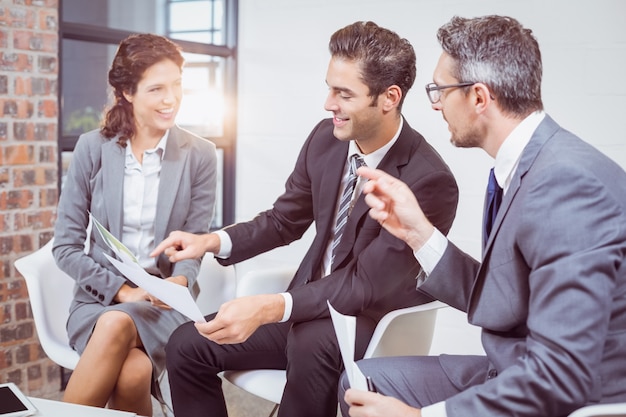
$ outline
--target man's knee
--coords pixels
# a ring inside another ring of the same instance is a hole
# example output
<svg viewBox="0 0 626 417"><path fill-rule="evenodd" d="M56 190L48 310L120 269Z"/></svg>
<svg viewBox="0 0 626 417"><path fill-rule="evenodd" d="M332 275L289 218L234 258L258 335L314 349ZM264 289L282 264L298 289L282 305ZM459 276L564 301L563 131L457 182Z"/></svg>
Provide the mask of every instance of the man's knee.
<svg viewBox="0 0 626 417"><path fill-rule="evenodd" d="M169 368L169 363L177 363L180 357L188 355L192 351L194 350L194 340L197 340L198 333L193 322L187 322L176 329L170 336L165 348L166 352L166 360Z"/></svg>
<svg viewBox="0 0 626 417"><path fill-rule="evenodd" d="M337 339L330 320L317 320L315 321L295 324L289 333L287 347L287 355L289 362L293 365L294 361L303 362L315 368L320 366L321 362L336 367L341 367L341 359ZM303 359L303 361L298 361L298 359Z"/></svg>

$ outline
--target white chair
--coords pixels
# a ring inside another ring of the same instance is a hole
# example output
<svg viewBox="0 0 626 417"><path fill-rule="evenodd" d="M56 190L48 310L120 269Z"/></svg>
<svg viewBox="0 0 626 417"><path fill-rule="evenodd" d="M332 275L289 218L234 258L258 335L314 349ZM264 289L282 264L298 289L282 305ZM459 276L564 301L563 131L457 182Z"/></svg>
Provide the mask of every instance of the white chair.
<svg viewBox="0 0 626 417"><path fill-rule="evenodd" d="M626 403L616 403L612 404L602 404L586 406L575 411L567 416L570 417L626 417Z"/></svg>
<svg viewBox="0 0 626 417"><path fill-rule="evenodd" d="M56 363L66 369L73 370L79 359L79 354L70 347L66 330L66 322L69 315L69 307L73 297L74 280L58 268L52 254L53 239L36 251L15 261L14 266L25 279L28 291L32 313L40 343L47 356Z"/></svg>
<svg viewBox="0 0 626 417"><path fill-rule="evenodd" d="M404 355L427 355L431 345L437 310L447 305L438 301L434 301L423 305L400 309L390 312L381 319L374 332L365 353L364 358ZM274 403L275 405L271 412L270 417L274 415L279 405L286 382L286 370L259 369L253 370L231 371L224 371L224 378L236 386L254 395ZM283 268L258 271L250 271L238 281L237 296L250 295L261 293L274 293L284 291L295 272L294 268Z"/></svg>
<svg viewBox="0 0 626 417"><path fill-rule="evenodd" d="M69 315L69 307L73 298L74 280L58 268L52 253L53 238L38 250L15 261L14 266L26 281L32 313L40 343L47 356L54 362L66 369L73 370L79 361L79 354L70 347L65 325ZM198 278L200 292L197 301L203 314L214 312L222 303L235 296L235 271L233 266L223 267L216 262L211 254L203 258ZM167 416L171 416L171 399L165 371L159 379L162 393L166 404L162 412Z"/></svg>

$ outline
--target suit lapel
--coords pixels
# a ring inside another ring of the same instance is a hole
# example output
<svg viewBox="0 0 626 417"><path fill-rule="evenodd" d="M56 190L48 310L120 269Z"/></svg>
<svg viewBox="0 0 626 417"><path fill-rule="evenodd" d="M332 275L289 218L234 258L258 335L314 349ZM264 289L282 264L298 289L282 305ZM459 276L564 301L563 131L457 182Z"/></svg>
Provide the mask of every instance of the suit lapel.
<svg viewBox="0 0 626 417"><path fill-rule="evenodd" d="M555 134L559 127L553 119L546 115L533 134L529 142L524 149L520 158L520 161L506 193L504 197L493 226L490 236L484 249L483 262L479 271L479 275L485 260L489 256L492 243L499 230L504 218L516 196L521 184L523 178L532 166L545 143Z"/></svg>
<svg viewBox="0 0 626 417"><path fill-rule="evenodd" d="M158 242L165 238L166 229L177 195L176 191L180 185L181 177L185 166L189 151L189 143L178 128L175 126L170 130L165 151L162 162L156 212L155 227L155 241Z"/></svg>
<svg viewBox="0 0 626 417"><path fill-rule="evenodd" d="M102 148L102 154L103 188L105 195L104 202L107 219L98 219L113 235L118 237L122 235L122 218L123 196L123 186L119 186L124 182L125 162L125 148L118 146L118 138L117 137L103 143Z"/></svg>

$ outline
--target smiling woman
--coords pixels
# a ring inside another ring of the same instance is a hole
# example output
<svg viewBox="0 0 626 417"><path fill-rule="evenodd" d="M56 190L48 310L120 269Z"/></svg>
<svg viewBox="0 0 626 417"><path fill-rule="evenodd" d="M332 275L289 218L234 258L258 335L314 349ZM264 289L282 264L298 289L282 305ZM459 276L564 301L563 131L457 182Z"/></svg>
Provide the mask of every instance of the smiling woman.
<svg viewBox="0 0 626 417"><path fill-rule="evenodd" d="M180 48L167 38L152 34L136 34L128 37L120 43L108 74L114 101L105 114L102 128L82 134L78 140L59 203L53 250L57 264L77 282L67 325L70 344L81 356L66 388L64 400L68 402L124 410L147 416L152 415L151 395L163 400L156 381L166 367L164 346L169 336L186 318L125 278L108 261L105 255L114 255L97 234L87 234L90 213L129 249L146 272L189 289L193 296L201 259L172 264L166 257L154 258L149 255L156 242L162 241L172 230L185 230L191 233L207 233L215 205L217 158L214 144L177 126L175 122L182 98L182 69L184 60ZM86 238L90 242L88 254L84 250Z"/></svg>

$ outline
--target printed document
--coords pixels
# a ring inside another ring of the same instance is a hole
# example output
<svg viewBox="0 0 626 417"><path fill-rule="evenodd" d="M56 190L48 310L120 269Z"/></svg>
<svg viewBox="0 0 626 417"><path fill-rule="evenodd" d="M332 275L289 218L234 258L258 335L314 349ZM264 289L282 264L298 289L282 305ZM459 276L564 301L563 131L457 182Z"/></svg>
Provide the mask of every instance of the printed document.
<svg viewBox="0 0 626 417"><path fill-rule="evenodd" d="M368 390L366 378L354 360L354 356L356 336L356 317L344 315L334 309L327 299L327 303L330 311L334 329L338 339L341 354L346 372L351 388L367 391Z"/></svg>
<svg viewBox="0 0 626 417"><path fill-rule="evenodd" d="M113 251L118 256L119 260L104 254L107 258L121 273L136 285L195 322L206 322L204 317L187 288L169 281L148 274L138 263L136 258L129 249L105 228L90 214L92 222L96 227L105 242Z"/></svg>

